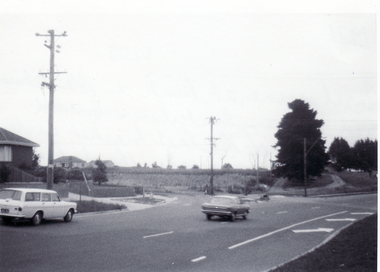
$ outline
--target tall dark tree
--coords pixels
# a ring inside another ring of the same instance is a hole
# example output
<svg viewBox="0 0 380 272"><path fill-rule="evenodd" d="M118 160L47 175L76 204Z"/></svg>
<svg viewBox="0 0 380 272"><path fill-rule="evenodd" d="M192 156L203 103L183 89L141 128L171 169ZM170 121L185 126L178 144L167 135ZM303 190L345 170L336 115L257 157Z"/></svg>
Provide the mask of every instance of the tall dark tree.
<svg viewBox="0 0 380 272"><path fill-rule="evenodd" d="M325 141L321 139L322 134L320 130L325 121L316 119L317 111L310 109L309 104L299 99L297 99L287 105L292 111L284 115L278 127L278 131L275 135L278 141L274 147L279 148L276 163L276 175L289 178L295 178L300 181L304 181L304 137L307 143L306 148L308 152L307 157L307 176L319 176L324 170L324 168L328 161L328 156L325 151Z"/></svg>
<svg viewBox="0 0 380 272"><path fill-rule="evenodd" d="M101 185L102 182L104 182L108 181L107 176L106 170L107 168L105 164L99 159L97 161L96 159L95 165L97 166L96 168L92 170L92 177L94 182L98 182L98 185Z"/></svg>
<svg viewBox="0 0 380 272"><path fill-rule="evenodd" d="M352 149L353 159L353 168L369 172L370 177L371 175L373 170L377 170L377 140L373 141L368 138L366 139L357 141Z"/></svg>
<svg viewBox="0 0 380 272"><path fill-rule="evenodd" d="M339 138L334 138L334 139L330 146L329 151L330 159L334 168L338 171L352 167L351 158L351 149L348 143L345 139L341 138L337 137Z"/></svg>

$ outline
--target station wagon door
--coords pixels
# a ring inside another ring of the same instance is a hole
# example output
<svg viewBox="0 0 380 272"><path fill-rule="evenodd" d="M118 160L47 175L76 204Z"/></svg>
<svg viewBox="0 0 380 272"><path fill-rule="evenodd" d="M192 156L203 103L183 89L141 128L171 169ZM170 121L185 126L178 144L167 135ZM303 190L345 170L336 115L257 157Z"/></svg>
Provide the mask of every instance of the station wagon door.
<svg viewBox="0 0 380 272"><path fill-rule="evenodd" d="M42 197L41 200L42 204L42 208L44 212L44 218L49 218L54 217L54 210L53 203L51 200L51 194L49 193L42 193Z"/></svg>
<svg viewBox="0 0 380 272"><path fill-rule="evenodd" d="M53 204L54 212L54 216L57 217L63 217L65 216L67 212L67 208L64 202L61 202L58 196L58 194L54 193L51 194Z"/></svg>

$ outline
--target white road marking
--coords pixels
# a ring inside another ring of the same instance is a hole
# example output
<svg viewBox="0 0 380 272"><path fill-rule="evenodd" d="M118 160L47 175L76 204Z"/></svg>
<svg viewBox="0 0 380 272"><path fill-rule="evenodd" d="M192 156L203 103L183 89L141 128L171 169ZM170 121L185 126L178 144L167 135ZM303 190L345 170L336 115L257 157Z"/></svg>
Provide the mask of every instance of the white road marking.
<svg viewBox="0 0 380 272"><path fill-rule="evenodd" d="M288 211L280 211L282 212L277 212L277 214L281 214L288 213Z"/></svg>
<svg viewBox="0 0 380 272"><path fill-rule="evenodd" d="M173 233L173 231L169 231L171 232L168 232L156 234L145 236L142 237L144 238L148 238L155 237L163 235L165 235Z"/></svg>
<svg viewBox="0 0 380 272"><path fill-rule="evenodd" d="M320 207L313 207L310 209L320 209Z"/></svg>
<svg viewBox="0 0 380 272"><path fill-rule="evenodd" d="M291 230L295 233L304 233L319 232L327 232L329 233L333 231L335 229L329 228L320 228L316 229L312 229L296 230Z"/></svg>
<svg viewBox="0 0 380 272"><path fill-rule="evenodd" d="M326 221L332 221L330 222L337 221L356 221L356 219L352 218L343 218L341 219L326 219Z"/></svg>
<svg viewBox="0 0 380 272"><path fill-rule="evenodd" d="M351 215L371 215L375 213L367 212L352 212Z"/></svg>
<svg viewBox="0 0 380 272"><path fill-rule="evenodd" d="M287 227L282 228L260 236L254 238L237 244L232 246L228 247L228 249L233 249L238 247L252 242L269 236L282 231L292 228L299 225L314 221L328 217L337 215L342 214L347 212L348 211L343 211L341 212L340 212L332 214L319 217L301 222L291 225Z"/></svg>
<svg viewBox="0 0 380 272"><path fill-rule="evenodd" d="M196 262L206 259L206 256L201 256L201 257L191 260L191 262Z"/></svg>

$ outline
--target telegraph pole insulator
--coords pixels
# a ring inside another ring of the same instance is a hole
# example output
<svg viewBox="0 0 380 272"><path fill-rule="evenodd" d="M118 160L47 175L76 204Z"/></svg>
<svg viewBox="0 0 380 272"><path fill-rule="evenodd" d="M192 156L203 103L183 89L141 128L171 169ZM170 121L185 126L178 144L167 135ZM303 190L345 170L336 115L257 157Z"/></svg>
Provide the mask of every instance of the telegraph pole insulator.
<svg viewBox="0 0 380 272"><path fill-rule="evenodd" d="M55 51L54 38L57 36L67 36L66 31L60 35L55 35L53 29L48 31L49 34L40 34L36 33L36 36L50 36L50 45L44 44L50 51L50 71L47 73L38 73L46 76L48 73L50 78L49 83L42 82L41 86L45 86L49 87L49 128L48 137L49 141L48 152L48 157L47 178L47 189L53 189L54 170L54 166L53 162L54 156L54 126L53 128L54 122L54 90L56 86L54 84L54 74L64 73L66 72L54 72L54 55Z"/></svg>

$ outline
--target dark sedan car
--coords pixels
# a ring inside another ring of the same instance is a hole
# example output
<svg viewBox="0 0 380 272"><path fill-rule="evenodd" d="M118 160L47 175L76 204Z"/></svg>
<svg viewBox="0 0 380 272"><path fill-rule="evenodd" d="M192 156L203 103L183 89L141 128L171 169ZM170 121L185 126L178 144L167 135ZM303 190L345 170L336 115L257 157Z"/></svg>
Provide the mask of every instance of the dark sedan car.
<svg viewBox="0 0 380 272"><path fill-rule="evenodd" d="M244 219L246 219L250 209L249 205L244 203L239 197L235 196L224 196L216 196L212 197L208 203L202 204L202 211L206 216L209 221L213 216L217 216L225 218L229 218L231 221L235 221L235 217L241 217Z"/></svg>

